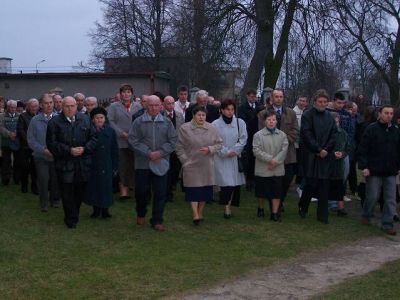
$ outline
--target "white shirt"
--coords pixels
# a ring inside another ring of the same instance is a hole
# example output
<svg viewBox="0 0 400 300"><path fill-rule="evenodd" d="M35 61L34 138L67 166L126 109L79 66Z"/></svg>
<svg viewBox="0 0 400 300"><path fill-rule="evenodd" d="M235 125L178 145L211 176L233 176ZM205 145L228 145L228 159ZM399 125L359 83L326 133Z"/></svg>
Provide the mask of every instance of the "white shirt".
<svg viewBox="0 0 400 300"><path fill-rule="evenodd" d="M186 101L185 104L181 104L183 103L179 100L176 100L174 106L174 110L176 110L178 112L182 113L185 118L185 113L187 108L188 108L190 104L189 101Z"/></svg>

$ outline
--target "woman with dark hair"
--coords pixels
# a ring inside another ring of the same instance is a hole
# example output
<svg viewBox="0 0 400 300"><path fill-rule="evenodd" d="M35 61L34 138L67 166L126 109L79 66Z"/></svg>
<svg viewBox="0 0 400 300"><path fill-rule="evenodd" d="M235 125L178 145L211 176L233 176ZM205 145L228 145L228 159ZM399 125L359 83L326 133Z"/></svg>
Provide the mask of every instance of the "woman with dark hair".
<svg viewBox="0 0 400 300"><path fill-rule="evenodd" d="M195 106L192 111L193 116L192 120L182 125L179 130L178 135L178 141L176 147L176 153L182 164L183 176L183 182L186 201L190 202L192 211L193 223L197 226L203 219L203 210L206 202L211 201L213 196L213 185L215 185L214 172L214 154L222 148L222 141L217 131L210 123L206 122L206 108L202 106Z"/></svg>
<svg viewBox="0 0 400 300"><path fill-rule="evenodd" d="M236 106L234 101L230 99L226 99L221 104L220 110L221 114L220 118L212 122L212 124L216 129L223 141L222 147L214 157L215 177L216 185L220 187L219 197L220 195L220 204L225 206L224 209L224 218L229 219L231 216L231 206L239 206L240 194L240 186L245 184L245 178L242 170L239 170L238 164L238 160L243 149L247 141L247 136L246 123L241 119L235 117Z"/></svg>
<svg viewBox="0 0 400 300"><path fill-rule="evenodd" d="M97 218L101 215L103 219L112 217L111 216L108 210L113 202L113 176L117 173L118 167L118 147L116 134L113 128L106 124L106 119L107 113L105 109L100 107L96 107L90 113L92 123L97 136L97 145L95 150L92 155L92 162L90 177L87 187L85 201L86 204L93 206L93 212L90 218Z"/></svg>

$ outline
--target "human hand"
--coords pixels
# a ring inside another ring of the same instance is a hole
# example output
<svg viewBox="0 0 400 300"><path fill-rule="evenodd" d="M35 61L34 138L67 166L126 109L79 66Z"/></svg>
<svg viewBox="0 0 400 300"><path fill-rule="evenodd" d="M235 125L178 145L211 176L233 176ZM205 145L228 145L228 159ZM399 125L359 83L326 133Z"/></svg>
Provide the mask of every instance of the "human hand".
<svg viewBox="0 0 400 300"><path fill-rule="evenodd" d="M50 158L54 157L53 156L51 152L46 148L45 148L43 152L45 156L49 157Z"/></svg>
<svg viewBox="0 0 400 300"><path fill-rule="evenodd" d="M123 140L128 140L128 133L124 132L122 132L120 136L121 136L121 138L125 139Z"/></svg>
<svg viewBox="0 0 400 300"><path fill-rule="evenodd" d="M152 151L154 152L150 152L149 156L150 160L155 161L160 159L161 158L161 154L160 151Z"/></svg>
<svg viewBox="0 0 400 300"><path fill-rule="evenodd" d="M199 151L204 155L206 155L210 152L208 147L201 147Z"/></svg>
<svg viewBox="0 0 400 300"><path fill-rule="evenodd" d="M268 167L269 170L273 170L278 164L279 163L275 160L273 159L267 163Z"/></svg>
<svg viewBox="0 0 400 300"><path fill-rule="evenodd" d="M365 178L366 177L370 176L370 172L369 169L364 169L362 170L362 174Z"/></svg>
<svg viewBox="0 0 400 300"><path fill-rule="evenodd" d="M323 150L320 151L319 155L321 158L325 158L328 154L328 152L327 151L323 149Z"/></svg>
<svg viewBox="0 0 400 300"><path fill-rule="evenodd" d="M234 151L229 151L227 155L229 156L227 157L233 157L237 156L237 153Z"/></svg>
<svg viewBox="0 0 400 300"><path fill-rule="evenodd" d="M343 152L339 151L335 151L337 152L334 152L336 159L341 159L343 156Z"/></svg>

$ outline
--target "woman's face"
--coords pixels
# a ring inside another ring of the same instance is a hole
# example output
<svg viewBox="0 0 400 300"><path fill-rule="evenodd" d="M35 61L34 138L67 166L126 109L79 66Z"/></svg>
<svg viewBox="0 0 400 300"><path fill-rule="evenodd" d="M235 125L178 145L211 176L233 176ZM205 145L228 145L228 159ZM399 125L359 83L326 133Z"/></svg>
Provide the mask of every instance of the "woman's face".
<svg viewBox="0 0 400 300"><path fill-rule="evenodd" d="M222 114L226 117L228 118L232 118L235 112L234 106L232 105L228 105L226 108L222 109L221 110Z"/></svg>
<svg viewBox="0 0 400 300"><path fill-rule="evenodd" d="M272 129L276 127L277 123L276 115L272 115L272 116L267 117L265 121L265 126L270 129Z"/></svg>
<svg viewBox="0 0 400 300"><path fill-rule="evenodd" d="M103 126L105 122L105 116L102 114L96 114L93 119L93 123L96 128L99 128L103 127Z"/></svg>
<svg viewBox="0 0 400 300"><path fill-rule="evenodd" d="M203 111L198 111L193 117L195 121L197 124L202 125L205 123L206 117L206 113L202 112Z"/></svg>

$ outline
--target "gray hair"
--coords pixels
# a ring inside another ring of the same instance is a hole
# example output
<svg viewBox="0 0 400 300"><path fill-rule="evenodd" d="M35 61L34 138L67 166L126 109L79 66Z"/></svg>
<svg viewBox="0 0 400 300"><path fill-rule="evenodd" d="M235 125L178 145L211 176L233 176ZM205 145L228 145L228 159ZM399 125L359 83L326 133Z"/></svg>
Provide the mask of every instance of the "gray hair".
<svg viewBox="0 0 400 300"><path fill-rule="evenodd" d="M93 96L88 96L90 97L86 97L84 103L85 101L85 104L89 102L95 102L97 105L98 101L97 98Z"/></svg>
<svg viewBox="0 0 400 300"><path fill-rule="evenodd" d="M15 100L11 100L11 99L7 101L7 107L10 106L17 107L17 101Z"/></svg>
<svg viewBox="0 0 400 300"><path fill-rule="evenodd" d="M75 93L73 96L73 98L77 99L75 98L81 98L85 99L85 95L81 93Z"/></svg>
<svg viewBox="0 0 400 300"><path fill-rule="evenodd" d="M205 90L200 90L196 92L194 98L197 99L199 97L208 97L208 92Z"/></svg>
<svg viewBox="0 0 400 300"><path fill-rule="evenodd" d="M27 101L27 105L33 104L34 103L39 104L39 102L36 98L32 98Z"/></svg>

